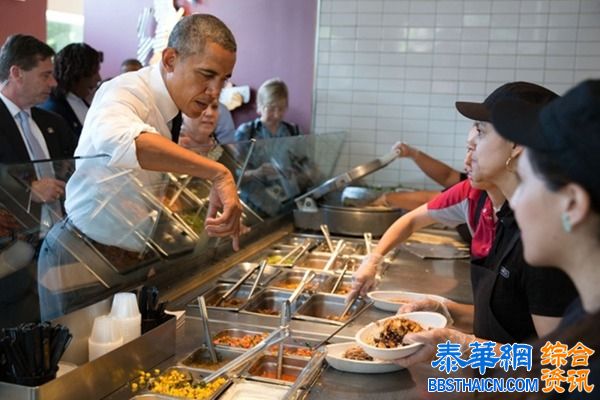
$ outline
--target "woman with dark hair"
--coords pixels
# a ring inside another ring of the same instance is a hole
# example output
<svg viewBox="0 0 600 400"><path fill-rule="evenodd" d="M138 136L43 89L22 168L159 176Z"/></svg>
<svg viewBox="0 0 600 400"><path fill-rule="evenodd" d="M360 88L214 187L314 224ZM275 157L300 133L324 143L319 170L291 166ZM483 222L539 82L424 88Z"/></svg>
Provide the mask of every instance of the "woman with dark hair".
<svg viewBox="0 0 600 400"><path fill-rule="evenodd" d="M405 343L420 343L425 344L416 353L395 361L405 367L432 360L438 344L449 340L460 345L462 353L468 351L472 342L490 340L499 343L515 343L547 335L557 327L565 310L577 295L572 283L563 272L555 268L532 268L523 259L522 246L518 227L507 201L493 207L494 233L489 247L483 258L472 258L471 272L474 306L469 310L465 307L458 308L451 302L442 303L435 301L419 302L402 306L400 312L423 310L440 311L456 320L465 320L467 310L473 322L473 334L453 328L434 329L417 333L409 333L404 338ZM490 94L483 103L469 102L456 102L457 110L464 116L474 121L477 131L477 137L471 157L471 181L475 184L485 183L496 187L507 200L511 196L519 183L514 168L523 148L497 134L491 121L491 109L501 100L516 99L539 106L546 104L558 96L554 93L538 85L526 82L511 82L500 87ZM402 225L396 222L382 238L369 257L365 258L354 276L353 291L365 292L367 287L371 286L378 266L383 260L383 256L405 237L397 233Z"/></svg>
<svg viewBox="0 0 600 400"><path fill-rule="evenodd" d="M579 343L595 351L588 360L589 365L579 367L587 371L586 380L587 388L596 385L595 391L600 390L600 290L600 201L600 80L590 80L584 82L544 107L536 107L516 100L499 102L493 109L492 119L498 133L507 139L525 147L524 154L519 162L517 171L521 181L510 202L521 230L525 260L532 265L536 266L552 263L568 274L573 281L581 297L580 308L574 307L557 329L534 346L536 351L548 341L555 343L559 341L571 349ZM568 379L561 386L564 392L552 393L552 398L598 398L597 394L572 389ZM541 371L542 379L555 367L542 364L539 358L533 362ZM539 393L543 397L549 394Z"/></svg>
<svg viewBox="0 0 600 400"><path fill-rule="evenodd" d="M40 106L44 109L55 112L66 119L78 138L81 132L86 115L94 92L101 79L99 72L103 54L85 43L73 43L66 46L56 54L54 61L54 76L57 82L57 86L52 92L47 101Z"/></svg>

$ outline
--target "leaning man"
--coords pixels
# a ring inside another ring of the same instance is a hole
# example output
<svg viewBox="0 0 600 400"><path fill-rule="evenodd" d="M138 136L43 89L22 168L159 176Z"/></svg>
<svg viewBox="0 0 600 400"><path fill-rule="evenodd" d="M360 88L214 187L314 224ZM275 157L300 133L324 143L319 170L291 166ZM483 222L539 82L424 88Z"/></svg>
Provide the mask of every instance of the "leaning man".
<svg viewBox="0 0 600 400"><path fill-rule="evenodd" d="M212 184L209 207L205 227L210 236L232 236L234 250L239 248L241 207L232 175L223 165L181 147L177 143L181 112L191 118L198 118L205 109L218 98L223 85L231 76L236 59L236 42L231 32L222 21L211 15L196 14L184 18L174 27L159 64L117 77L103 84L96 94L85 121L75 156L82 157L76 161L76 171L67 184L65 205L67 217L62 223L56 224L46 238L39 261L40 295L49 294L46 317L52 317L65 312L65 304L87 296L82 293L68 295L71 286L81 288L88 281L102 284L105 288L113 286L96 271L87 271L83 264L94 267L95 259L82 260L79 251L72 251L77 242L69 239L74 234L100 246L117 247L133 253L144 251L145 239L152 234L152 227L156 222L156 215L146 210L140 192L133 183L145 188L160 180L162 175L152 171L179 173L210 180ZM90 285L90 291L96 293L101 289ZM79 261L73 258L72 253L78 254Z"/></svg>

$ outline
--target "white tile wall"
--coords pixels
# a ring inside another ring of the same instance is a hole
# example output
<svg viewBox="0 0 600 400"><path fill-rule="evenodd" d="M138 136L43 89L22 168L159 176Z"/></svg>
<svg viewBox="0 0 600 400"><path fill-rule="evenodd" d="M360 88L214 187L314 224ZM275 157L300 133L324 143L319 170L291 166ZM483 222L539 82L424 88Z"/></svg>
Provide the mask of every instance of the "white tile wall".
<svg viewBox="0 0 600 400"><path fill-rule="evenodd" d="M525 80L541 84L561 94L586 77L600 78L600 0L320 0L314 128L317 133L345 130L350 133L339 162L339 172L383 154L398 140L404 140L458 168L462 168L466 135L470 122L457 113L453 105L456 100L481 101L495 88L508 81ZM400 160L370 178L370 183L385 185L401 184L423 188L436 188L435 184L424 176L410 160Z"/></svg>

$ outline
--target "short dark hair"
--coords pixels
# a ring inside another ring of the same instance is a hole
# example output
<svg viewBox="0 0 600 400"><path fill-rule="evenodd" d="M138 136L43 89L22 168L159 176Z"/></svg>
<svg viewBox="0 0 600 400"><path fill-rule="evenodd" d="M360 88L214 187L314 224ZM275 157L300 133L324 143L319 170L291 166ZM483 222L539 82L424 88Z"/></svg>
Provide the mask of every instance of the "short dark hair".
<svg viewBox="0 0 600 400"><path fill-rule="evenodd" d="M83 78L92 76L97 72L103 59L103 54L85 43L73 43L66 46L56 54L54 62L54 76L57 82L58 89L65 92L71 91L74 86Z"/></svg>
<svg viewBox="0 0 600 400"><path fill-rule="evenodd" d="M195 54L201 54L204 50L207 42L212 42L217 44L229 51L234 52L238 51L235 39L232 33L226 25L219 19L213 15L205 14L194 14L183 18L175 25L169 37L168 43L168 47L174 48L183 58Z"/></svg>
<svg viewBox="0 0 600 400"><path fill-rule="evenodd" d="M28 71L36 67L39 62L55 55L54 50L48 45L34 37L29 35L17 34L8 37L0 50L0 83L8 79L11 67L15 65L24 70Z"/></svg>
<svg viewBox="0 0 600 400"><path fill-rule="evenodd" d="M121 68L125 66L130 66L128 65L135 66L142 68L143 66L143 65L138 59L134 58L127 58L129 59L125 59L121 64Z"/></svg>

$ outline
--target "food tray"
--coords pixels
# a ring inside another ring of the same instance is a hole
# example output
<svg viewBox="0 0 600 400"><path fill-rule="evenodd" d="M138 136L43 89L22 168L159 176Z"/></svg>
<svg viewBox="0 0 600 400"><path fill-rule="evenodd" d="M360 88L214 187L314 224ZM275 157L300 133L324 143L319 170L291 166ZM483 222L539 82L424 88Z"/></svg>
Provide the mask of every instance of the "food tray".
<svg viewBox="0 0 600 400"><path fill-rule="evenodd" d="M338 321L327 317L332 316L339 316L343 311L345 307L346 296L318 293L310 297L310 299L301 306L293 316L293 318L298 319L325 323L337 325L343 325L346 319L350 318L369 304L361 298L357 299L344 320L344 321Z"/></svg>
<svg viewBox="0 0 600 400"><path fill-rule="evenodd" d="M221 277L218 279L223 282L234 283L241 279L249 270L257 265L256 263L245 262L234 266ZM281 272L281 269L268 265L264 269L259 285L264 286ZM247 280L248 283L253 283L256 279L258 271L257 269Z"/></svg>
<svg viewBox="0 0 600 400"><path fill-rule="evenodd" d="M243 285L217 306L216 304L222 295L226 293L234 285L229 283L218 283L217 285L204 294L207 306L207 308L213 309L237 311L241 310L248 300L247 299L251 289L251 285ZM233 299L238 299L240 303L238 304L232 304ZM189 305L198 307L197 303L193 302ZM260 294L260 290L258 288L254 296Z"/></svg>
<svg viewBox="0 0 600 400"><path fill-rule="evenodd" d="M212 364L209 352L207 347L204 346L197 349L192 352L178 363L178 367L201 372L212 372L222 367L229 362L240 356L240 352L239 349L233 348L227 348L219 347L214 349L220 362Z"/></svg>
<svg viewBox="0 0 600 400"><path fill-rule="evenodd" d="M222 347L228 349L240 351L244 351L255 346L231 346L223 344L219 344L218 341L223 339L227 337L239 339L249 336L263 335L263 338L269 334L265 331L257 330L250 330L238 329L234 328L232 329L226 329L221 331L214 335L212 339L214 344L218 347ZM259 339L254 345L261 341Z"/></svg>
<svg viewBox="0 0 600 400"><path fill-rule="evenodd" d="M287 290L294 291L302 279L306 271L295 267L293 270L286 271L282 272L279 276L270 283L269 287L279 290ZM310 292L323 291L328 287L332 288L335 277L331 274L323 273L319 273L305 286L305 290Z"/></svg>
<svg viewBox="0 0 600 400"><path fill-rule="evenodd" d="M268 317L279 318L281 307L284 301L289 299L291 292L289 291L266 289L258 295L253 297L253 299L240 311L243 313L247 313L256 315L260 315ZM310 296L306 294L301 294L293 304L291 304L291 313L293 314ZM258 311L267 309L274 310L272 314L265 313Z"/></svg>
<svg viewBox="0 0 600 400"><path fill-rule="evenodd" d="M282 379L277 379L277 355L264 355L256 361L250 366L245 374L246 378L248 379L283 385L292 385L296 380L308 362L308 360L288 357L283 357Z"/></svg>

